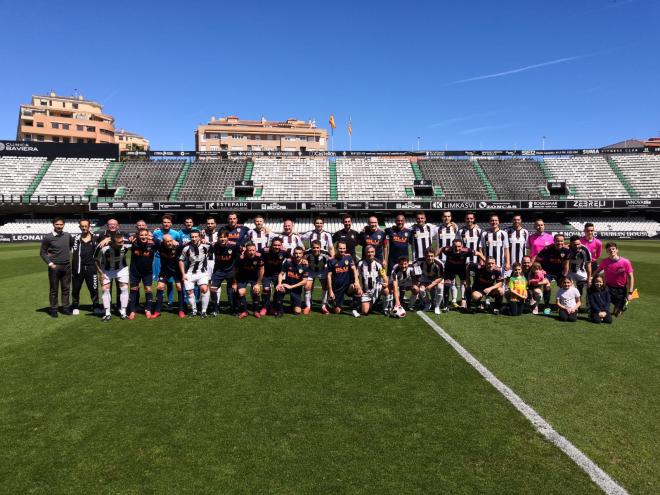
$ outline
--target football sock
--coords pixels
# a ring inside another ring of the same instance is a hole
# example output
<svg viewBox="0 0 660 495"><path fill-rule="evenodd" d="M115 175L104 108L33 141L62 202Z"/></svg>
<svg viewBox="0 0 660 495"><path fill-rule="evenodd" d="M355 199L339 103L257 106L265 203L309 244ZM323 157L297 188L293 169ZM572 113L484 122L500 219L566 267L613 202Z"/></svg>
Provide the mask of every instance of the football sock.
<svg viewBox="0 0 660 495"><path fill-rule="evenodd" d="M129 291L128 286L123 286L121 287L120 288L120 308L121 306L120 312L124 313L125 315L129 300Z"/></svg>
<svg viewBox="0 0 660 495"><path fill-rule="evenodd" d="M239 296L239 311L244 312L247 310L247 300L246 296Z"/></svg>
<svg viewBox="0 0 660 495"><path fill-rule="evenodd" d="M152 291L145 291L145 296L146 300L145 309L147 311L151 311L152 307L153 294Z"/></svg>
<svg viewBox="0 0 660 495"><path fill-rule="evenodd" d="M312 291L310 290L305 290L305 307L311 307L312 297Z"/></svg>
<svg viewBox="0 0 660 495"><path fill-rule="evenodd" d="M201 311L202 313L206 313L209 304L210 296L210 292L208 291L205 293L201 293Z"/></svg>
<svg viewBox="0 0 660 495"><path fill-rule="evenodd" d="M179 311L183 311L184 309L184 292L183 288L179 291L178 292L178 307Z"/></svg>
<svg viewBox="0 0 660 495"><path fill-rule="evenodd" d="M458 291L454 280L451 285L451 301L455 303L457 299Z"/></svg>
<svg viewBox="0 0 660 495"><path fill-rule="evenodd" d="M435 289L434 300L434 305L435 307L439 307L443 298L443 287L442 285L438 285Z"/></svg>
<svg viewBox="0 0 660 495"><path fill-rule="evenodd" d="M385 308L383 309L389 310L392 308L393 304L393 296L392 294L388 294L385 298Z"/></svg>
<svg viewBox="0 0 660 495"><path fill-rule="evenodd" d="M156 309L155 307L156 312L160 313L162 308L163 298L163 289L159 289L157 290L156 301Z"/></svg>
<svg viewBox="0 0 660 495"><path fill-rule="evenodd" d="M111 309L111 296L110 289L106 289L104 288L102 292L102 300L106 315L110 315Z"/></svg>
<svg viewBox="0 0 660 495"><path fill-rule="evenodd" d="M327 289L322 291L322 301L321 299L322 305L326 305L328 300L328 291Z"/></svg>
<svg viewBox="0 0 660 495"><path fill-rule="evenodd" d="M195 290L188 292L188 303L190 306L193 313L197 313L196 297L194 291Z"/></svg>
<svg viewBox="0 0 660 495"><path fill-rule="evenodd" d="M131 289L130 292L129 300L129 304L127 308L127 312L130 313L135 312L136 309L138 304L139 288L135 289Z"/></svg>
<svg viewBox="0 0 660 495"><path fill-rule="evenodd" d="M413 293L411 296L410 301L410 307L413 309L417 301L418 295Z"/></svg>
<svg viewBox="0 0 660 495"><path fill-rule="evenodd" d="M168 302L171 305L173 305L174 297L174 284L171 282L167 282L167 286Z"/></svg>

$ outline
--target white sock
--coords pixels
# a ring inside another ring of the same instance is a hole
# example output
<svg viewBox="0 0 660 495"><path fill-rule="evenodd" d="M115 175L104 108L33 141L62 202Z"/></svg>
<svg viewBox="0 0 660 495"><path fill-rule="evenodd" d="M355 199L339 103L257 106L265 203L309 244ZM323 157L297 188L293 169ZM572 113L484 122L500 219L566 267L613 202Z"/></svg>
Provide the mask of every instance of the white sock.
<svg viewBox="0 0 660 495"><path fill-rule="evenodd" d="M328 296L328 290L323 290L322 293L322 301L321 299L322 305L326 305L327 304Z"/></svg>
<svg viewBox="0 0 660 495"><path fill-rule="evenodd" d="M201 293L200 300L201 298L201 311L202 313L206 313L208 306L210 298L210 292L208 291L205 293Z"/></svg>
<svg viewBox="0 0 660 495"><path fill-rule="evenodd" d="M126 314L126 309L128 304L129 298L129 291L128 286L124 286L120 287L120 307L121 305L120 312L122 314Z"/></svg>
<svg viewBox="0 0 660 495"><path fill-rule="evenodd" d="M457 299L458 290L457 289L455 282L452 282L450 296L451 294L451 301L455 303Z"/></svg>
<svg viewBox="0 0 660 495"><path fill-rule="evenodd" d="M440 283L435 289L434 302L435 307L439 307L443 298L444 288Z"/></svg>
<svg viewBox="0 0 660 495"><path fill-rule="evenodd" d="M305 293L305 301L306 307L310 308L311 307L312 295L312 291L310 290L306 290Z"/></svg>
<svg viewBox="0 0 660 495"><path fill-rule="evenodd" d="M191 307L192 313L196 315L197 310L197 306L194 293L194 290L188 293L188 303Z"/></svg>
<svg viewBox="0 0 660 495"><path fill-rule="evenodd" d="M110 315L111 307L111 296L110 289L103 289L102 294L102 300L106 315Z"/></svg>

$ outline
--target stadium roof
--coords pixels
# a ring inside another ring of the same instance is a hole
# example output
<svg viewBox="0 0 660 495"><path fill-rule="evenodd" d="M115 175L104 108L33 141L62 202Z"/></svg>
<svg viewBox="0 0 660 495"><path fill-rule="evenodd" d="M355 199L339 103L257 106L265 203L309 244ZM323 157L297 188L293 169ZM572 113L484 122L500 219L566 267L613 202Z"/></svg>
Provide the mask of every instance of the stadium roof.
<svg viewBox="0 0 660 495"><path fill-rule="evenodd" d="M616 148L637 148L644 147L645 145L644 141L638 140L640 139L631 138L620 142L605 146L601 149Z"/></svg>

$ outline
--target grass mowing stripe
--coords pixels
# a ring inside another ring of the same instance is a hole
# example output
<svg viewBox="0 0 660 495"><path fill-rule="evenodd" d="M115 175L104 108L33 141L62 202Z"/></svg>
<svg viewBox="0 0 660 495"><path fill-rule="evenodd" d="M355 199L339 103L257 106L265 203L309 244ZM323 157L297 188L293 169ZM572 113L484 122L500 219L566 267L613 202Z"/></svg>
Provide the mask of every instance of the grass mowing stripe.
<svg viewBox="0 0 660 495"><path fill-rule="evenodd" d="M502 382L429 317L422 312L417 312L419 316L441 337L449 344L495 388L520 412L530 421L536 430L568 456L608 495L626 495L629 493L615 481L589 458L569 441L561 435L544 419L532 408L528 405L512 390Z"/></svg>

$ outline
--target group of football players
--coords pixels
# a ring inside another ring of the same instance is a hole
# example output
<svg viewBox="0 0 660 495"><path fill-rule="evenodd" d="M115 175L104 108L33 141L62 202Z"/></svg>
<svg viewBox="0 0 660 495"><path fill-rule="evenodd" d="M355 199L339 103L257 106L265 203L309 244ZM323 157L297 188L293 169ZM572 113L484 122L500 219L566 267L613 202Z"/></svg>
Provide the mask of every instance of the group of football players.
<svg viewBox="0 0 660 495"><path fill-rule="evenodd" d="M185 217L183 229L174 230L171 215L163 215L160 228L150 231L141 219L131 234L120 231L118 220L108 219L105 232L93 236L88 220L80 220L80 235L66 237L63 219L55 219L53 232L43 240L41 254L49 266L51 289L51 316L57 316L58 283L61 287L65 314L79 314L79 296L83 283L87 284L95 308L102 314L103 322L111 319L113 282L118 294L118 311L121 318L131 320L137 316L141 285L145 295L144 314L150 319L159 317L165 305L172 306L177 291L178 317L218 316L224 281L229 312L239 317L282 316L287 297L293 314L310 314L316 279L321 287L320 313L342 313L346 302L355 318L376 311L403 318L408 310L420 309L440 314L454 307L464 311L489 310L496 314L503 311L515 316L527 309L538 314L543 299L544 313L550 313L551 282L555 281L563 298L556 301L561 319L574 321L582 292L596 277L602 246L591 224L585 224L584 237L572 236L567 246L563 234L546 234L543 219L534 220L535 233L527 232L518 213L513 216L511 225L502 230L498 214L490 215L488 229L478 226L473 212L466 213L462 227L453 222L451 211L444 211L440 225L428 223L424 212L417 212L414 225L407 227L405 215L396 215L395 224L381 231L377 216L371 216L363 230L354 231L351 215L343 216L343 229L331 234L325 230L323 217L316 217L313 230L298 234L292 220L285 220L279 232L267 227L262 216L255 217L253 229L239 224L237 213L228 213L226 224L219 228L211 215L202 227L196 227L194 217ZM603 263L607 291L615 305L614 314L622 312L633 291L632 267L621 262L615 247L608 246L610 263ZM69 305L69 276L73 282L73 303ZM102 290L100 304L96 285L100 277ZM68 244L73 255L63 254ZM151 288L156 281L156 302ZM571 304L565 301L576 292ZM626 276L620 276L622 263Z"/></svg>

